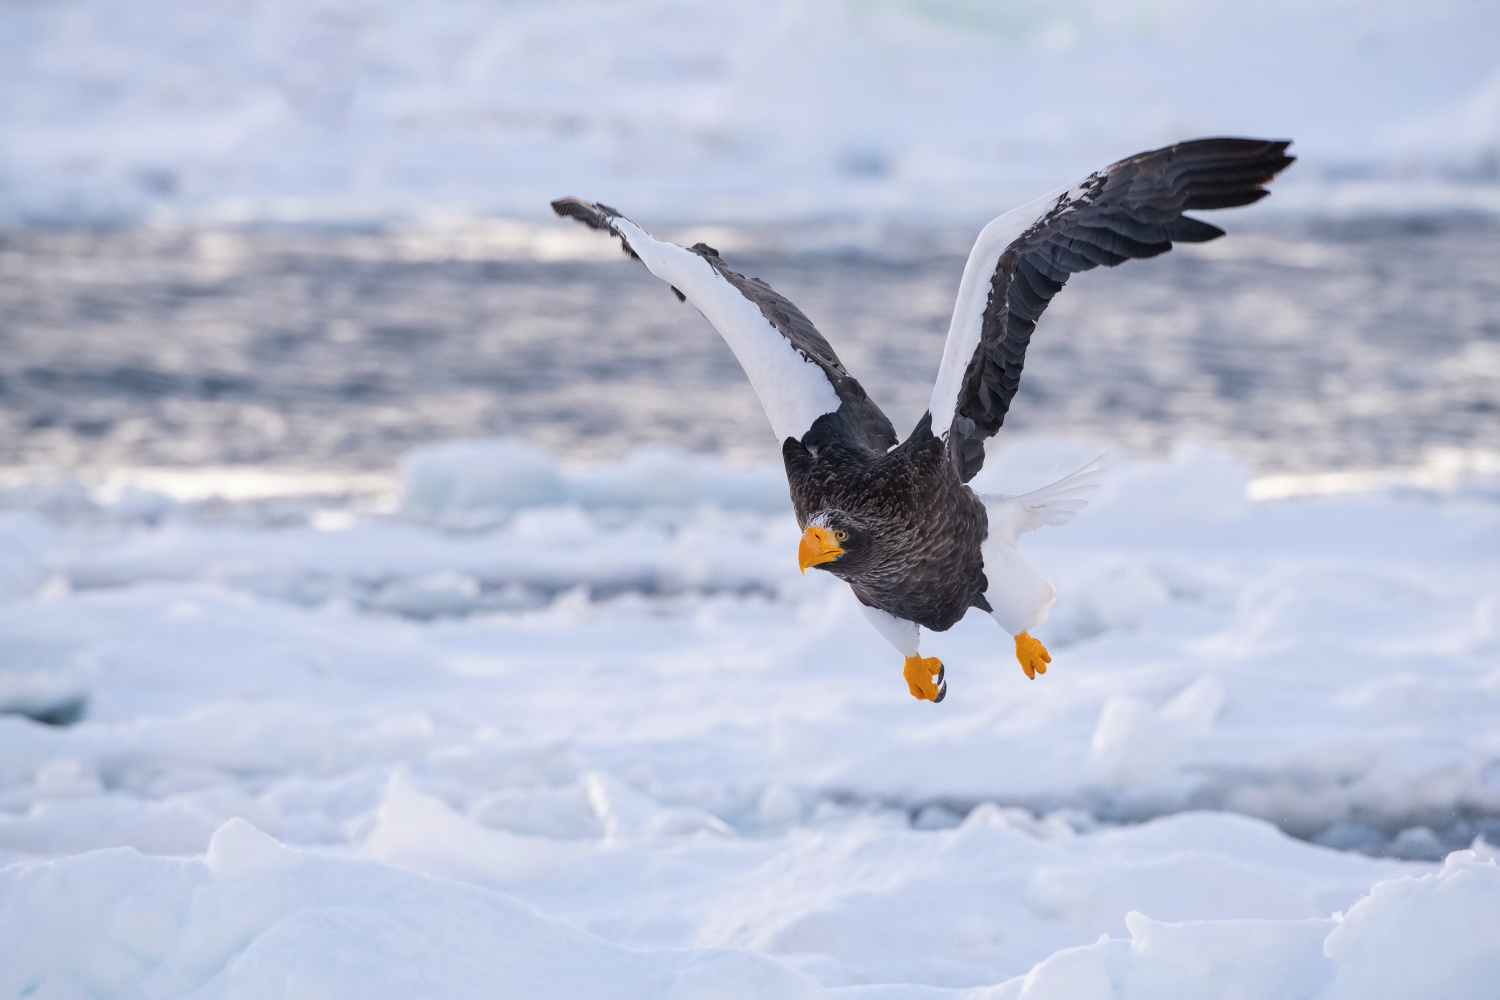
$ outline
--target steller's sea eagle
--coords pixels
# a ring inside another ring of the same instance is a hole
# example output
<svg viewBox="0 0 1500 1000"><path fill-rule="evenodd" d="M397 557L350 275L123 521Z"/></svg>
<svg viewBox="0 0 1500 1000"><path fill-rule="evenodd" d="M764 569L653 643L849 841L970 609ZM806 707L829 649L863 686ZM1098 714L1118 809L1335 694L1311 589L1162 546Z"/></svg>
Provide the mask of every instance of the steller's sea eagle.
<svg viewBox="0 0 1500 1000"><path fill-rule="evenodd" d="M1057 592L1016 550L1017 536L1045 525L1063 525L1085 506L1102 476L1097 462L1035 492L1019 496L977 494L967 484L983 465L985 441L998 431L1016 392L1034 324L1072 273L1166 253L1175 241L1204 243L1225 233L1182 212L1244 206L1268 194L1264 186L1290 163L1287 141L1207 137L1132 156L1065 188L1000 216L983 228L967 260L929 408L904 442L803 312L764 282L732 271L716 250L702 243L686 248L659 241L611 207L568 197L552 203L553 211L618 237L625 251L697 307L727 341L756 391L780 444L801 535L799 565L828 571L848 582L869 622L905 657L904 676L913 697L939 703L947 692L942 662L919 654L919 628L946 631L974 606L990 614L1015 640L1016 655L1028 678L1044 672L1052 657L1028 631L1042 624Z"/></svg>

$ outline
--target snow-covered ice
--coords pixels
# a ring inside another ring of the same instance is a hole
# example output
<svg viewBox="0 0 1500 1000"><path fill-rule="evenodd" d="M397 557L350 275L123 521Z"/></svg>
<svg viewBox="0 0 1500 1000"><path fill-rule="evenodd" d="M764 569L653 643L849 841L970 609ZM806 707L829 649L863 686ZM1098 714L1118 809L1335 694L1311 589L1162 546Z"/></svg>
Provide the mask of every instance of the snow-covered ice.
<svg viewBox="0 0 1500 1000"><path fill-rule="evenodd" d="M1237 462L1187 446L1167 460L1112 456L1107 491L1071 525L1026 537L1027 552L1062 594L1041 636L1055 653L1048 675L1026 681L1003 635L982 615L926 642L948 664L949 698L936 707L909 698L896 660L834 579L795 569L796 531L778 469L649 450L609 463L570 467L518 442L450 442L414 452L393 475L349 480L118 472L108 479L13 477L0 499L0 839L0 996L459 996L1026 997L1488 997L1500 969L1500 727L1500 509L1493 477L1424 485L1250 479ZM1039 485L1095 456L1088 444L1018 438L995 450L980 487L1015 492Z"/></svg>
<svg viewBox="0 0 1500 1000"><path fill-rule="evenodd" d="M0 218L375 221L493 216L540 221L550 200L570 193L615 204L644 223L848 218L974 224L1139 150L1209 133L1295 138L1302 163L1278 185L1271 209L1500 211L1495 152L1500 148L1500 16L1489 0L1267 0L1254 4L1204 0L682 0L394 3L389 0L203 0L190 4L142 0L62 0L0 8ZM531 230L539 253L588 242Z"/></svg>
<svg viewBox="0 0 1500 1000"><path fill-rule="evenodd" d="M1023 542L1062 595L1041 635L1055 654L1049 674L1028 682L995 625L980 615L923 644L947 663L949 696L939 707L910 699L897 660L834 579L795 571L796 532L780 470L660 449L574 466L518 441L451 441L418 449L387 474L367 467L360 472L249 467L0 472L0 998L459 997L1379 1000L1494 997L1500 954L1500 465L1481 440L1400 470L1286 462L1264 479L1206 448L1110 459L1107 491L1074 523ZM138 222L100 272L170 313L181 298L223 295L249 259L274 277L345 260L581 263L616 254L607 242L549 219L545 203L565 193L605 199L682 240L752 250L926 247L1130 152L1205 133L1292 137L1299 163L1257 213L1500 212L1500 15L1485 0L1280 0L1251 7L1208 0L808 0L463 2L62 0L0 8L0 223ZM1487 282L1470 279L1441 312L1381 310L1378 325L1452 334L1370 352L1385 368L1314 358L1311 393L1344 393L1356 418L1429 394L1396 436L1429 443L1447 410L1485 413ZM62 296L68 345L95 320L102 382L181 370L181 327L141 310L137 327L174 343L154 369L109 320L121 301L94 281L17 297L31 323ZM342 350L387 302L357 317L315 281L304 298L255 282L232 292L250 306L180 320L233 341L269 303ZM1006 435L976 487L1021 493L1084 464L1100 447ZM1320 310L1375 298L1371 275L1407 301L1458 273L1440 257L1400 279L1377 258L1316 273ZM223 462L234 419L316 437L255 396L161 453ZM318 265L231 229L264 222L345 223ZM1201 250L1326 268L1339 246L1271 234ZM1239 304L1276 338L1335 328L1294 296ZM186 279L129 242L180 224L190 236ZM17 417L18 437L52 425L83 391ZM77 432L153 436L126 408ZM380 397L324 435L384 419ZM1462 378L1404 367L1418 348ZM1245 420L1246 433L1280 442L1288 425ZM56 254L57 273L85 272L77 247ZM165 426L186 427L182 398L164 398ZM1120 343L1161 331L1127 316ZM435 405L431 388L401 397L413 411Z"/></svg>

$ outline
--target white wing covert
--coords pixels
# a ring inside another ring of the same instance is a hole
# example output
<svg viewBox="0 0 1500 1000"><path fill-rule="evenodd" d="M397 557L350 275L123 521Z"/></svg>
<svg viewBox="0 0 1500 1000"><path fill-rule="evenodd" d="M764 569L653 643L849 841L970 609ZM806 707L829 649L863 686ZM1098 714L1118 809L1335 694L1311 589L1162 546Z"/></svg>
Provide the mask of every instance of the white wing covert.
<svg viewBox="0 0 1500 1000"><path fill-rule="evenodd" d="M985 594L990 614L1001 627L1014 636L1035 629L1044 621L1056 597L1056 588L1021 556L1016 546L1017 536L1045 525L1062 525L1070 521L1098 491L1103 475L1101 460L1097 459L1073 473L1045 487L1019 496L979 494L988 515L988 534L981 547L985 577L988 585Z"/></svg>
<svg viewBox="0 0 1500 1000"><path fill-rule="evenodd" d="M725 339L752 383L779 442L803 439L813 424L826 414L834 414L841 430L872 450L883 452L896 443L894 427L840 362L831 346L796 306L759 279L748 278L728 268L716 249L701 243L687 249L655 238L611 207L568 197L551 203L555 213L618 237L626 254L640 260L652 273L670 284L680 300L691 301Z"/></svg>
<svg viewBox="0 0 1500 1000"><path fill-rule="evenodd" d="M999 430L1018 387L1030 338L1041 313L1073 273L1164 253L1176 242L1202 242L1224 235L1219 228L1184 215L1184 211L1233 207L1252 203L1267 194L1264 185L1294 160L1285 153L1287 141L1210 137L1135 155L1093 174L1074 187L1056 192L997 218L982 231L967 261L929 409L932 432L946 438L950 455L962 479L968 482L984 463L984 442Z"/></svg>

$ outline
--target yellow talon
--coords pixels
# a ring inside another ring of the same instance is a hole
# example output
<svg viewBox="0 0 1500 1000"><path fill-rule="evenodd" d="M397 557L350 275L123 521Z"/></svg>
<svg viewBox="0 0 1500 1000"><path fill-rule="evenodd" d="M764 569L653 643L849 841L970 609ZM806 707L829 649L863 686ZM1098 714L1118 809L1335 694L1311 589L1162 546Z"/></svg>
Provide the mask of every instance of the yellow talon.
<svg viewBox="0 0 1500 1000"><path fill-rule="evenodd" d="M941 700L946 693L946 684L942 682L943 666L940 660L934 657L923 658L918 655L906 657L903 672L911 693L917 699L936 702Z"/></svg>
<svg viewBox="0 0 1500 1000"><path fill-rule="evenodd" d="M1015 636L1016 656L1028 678L1033 680L1037 673L1045 674L1051 659L1050 655L1042 643L1024 631Z"/></svg>

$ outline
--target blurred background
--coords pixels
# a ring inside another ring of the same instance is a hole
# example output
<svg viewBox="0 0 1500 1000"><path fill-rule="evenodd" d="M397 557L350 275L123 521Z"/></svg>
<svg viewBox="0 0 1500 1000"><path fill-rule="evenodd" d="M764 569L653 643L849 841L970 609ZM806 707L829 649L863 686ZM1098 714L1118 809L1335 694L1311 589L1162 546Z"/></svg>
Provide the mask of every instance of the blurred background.
<svg viewBox="0 0 1500 1000"><path fill-rule="evenodd" d="M904 431L923 410L968 243L989 217L1126 155L1200 134L1290 137L1299 160L1260 207L1215 215L1230 239L1076 279L1043 320L1009 426L1153 452L1187 438L1210 442L1267 473L1489 466L1500 446L1500 13L1482 0L1270 0L1252 5L1199 0L921 0L388 2L4 0L0 15L0 464L48 468L246 464L346 470L388 469L407 448L448 437L512 435L585 459L648 441L757 460L777 454L746 381L704 321L599 237L551 218L546 203L565 194L606 201L667 238L707 241L803 306Z"/></svg>
<svg viewBox="0 0 1500 1000"><path fill-rule="evenodd" d="M885 982L892 998L1013 981L992 995L1103 997L1139 962L1136 996L1490 997L1500 963L1500 540L1500 3L1478 0L0 0L0 996L324 995L449 996L531 995L563 969L566 995L630 995L596 952L612 941L654 977L644 996L791 996L794 969L832 986ZM842 582L794 564L798 535L775 442L740 366L704 319L601 235L551 216L552 198L604 200L665 239L707 243L802 306L904 434L926 406L967 250L989 218L1136 152L1215 133L1293 140L1297 161L1253 208L1206 214L1228 237L1074 278L1039 323L1015 405L974 487L1020 494L1108 453L1106 486L1072 525L1026 536L1022 549L1060 593L1038 636L1055 656L1046 678L1026 679L1007 636L982 614L921 640L947 666L944 704L917 703ZM299 852L296 869L237 818ZM605 940L557 935L557 919Z"/></svg>

